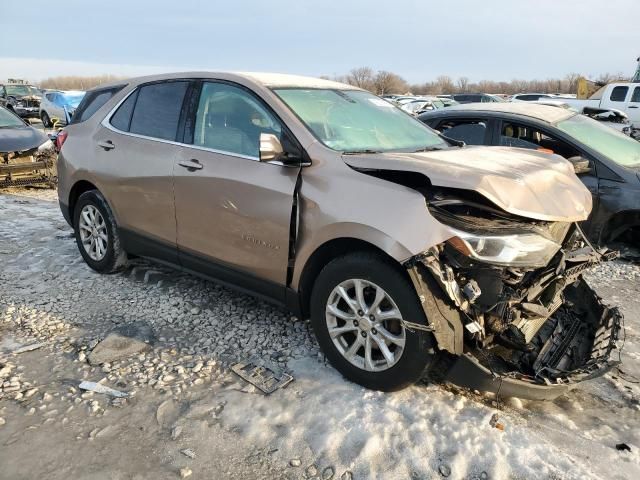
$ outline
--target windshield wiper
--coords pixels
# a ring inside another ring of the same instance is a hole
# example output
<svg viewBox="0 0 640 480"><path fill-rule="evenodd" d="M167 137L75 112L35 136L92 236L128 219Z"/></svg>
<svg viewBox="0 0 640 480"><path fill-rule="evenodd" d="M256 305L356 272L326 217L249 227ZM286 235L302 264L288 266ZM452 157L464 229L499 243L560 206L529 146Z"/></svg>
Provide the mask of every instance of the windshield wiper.
<svg viewBox="0 0 640 480"><path fill-rule="evenodd" d="M381 153L383 152L374 150L370 149L364 149L362 150L347 151L341 152L345 155L368 154L375 154Z"/></svg>

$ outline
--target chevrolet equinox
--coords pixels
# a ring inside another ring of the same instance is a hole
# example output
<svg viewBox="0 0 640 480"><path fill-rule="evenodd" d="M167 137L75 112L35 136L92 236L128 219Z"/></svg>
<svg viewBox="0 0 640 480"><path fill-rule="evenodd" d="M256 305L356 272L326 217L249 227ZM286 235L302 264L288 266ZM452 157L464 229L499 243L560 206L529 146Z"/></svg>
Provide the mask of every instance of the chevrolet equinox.
<svg viewBox="0 0 640 480"><path fill-rule="evenodd" d="M578 225L591 213L591 197L566 159L543 152L497 147L469 147L442 136L386 101L353 86L318 79L275 74L196 72L145 77L99 87L88 92L59 139L59 199L62 212L74 230L79 251L91 269L108 274L124 268L129 254L149 258L254 294L287 308L301 318L310 318L318 342L332 365L347 378L372 389L396 390L411 384L430 371L461 385L527 398L553 398L580 381L600 374L615 364L610 355L618 347L622 318L617 308L606 307L581 276L584 270L616 254L591 246Z"/></svg>

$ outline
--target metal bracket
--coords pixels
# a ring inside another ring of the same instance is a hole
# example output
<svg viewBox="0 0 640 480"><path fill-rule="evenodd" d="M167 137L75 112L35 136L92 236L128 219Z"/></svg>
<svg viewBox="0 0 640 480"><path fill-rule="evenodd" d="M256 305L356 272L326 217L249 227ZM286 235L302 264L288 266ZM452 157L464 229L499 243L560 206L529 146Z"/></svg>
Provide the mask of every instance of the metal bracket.
<svg viewBox="0 0 640 480"><path fill-rule="evenodd" d="M432 326L411 322L404 320L400 321L404 327L408 330L413 333L414 331L415 330L432 332L435 330Z"/></svg>

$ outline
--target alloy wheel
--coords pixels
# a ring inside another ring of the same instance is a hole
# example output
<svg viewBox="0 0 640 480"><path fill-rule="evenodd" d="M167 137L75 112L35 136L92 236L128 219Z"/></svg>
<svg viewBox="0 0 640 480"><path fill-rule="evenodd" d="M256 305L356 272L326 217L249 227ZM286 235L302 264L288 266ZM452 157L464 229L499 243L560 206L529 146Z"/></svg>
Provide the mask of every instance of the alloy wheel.
<svg viewBox="0 0 640 480"><path fill-rule="evenodd" d="M93 261L101 261L105 256L107 252L108 242L108 232L105 220L99 210L94 205L85 205L80 214L79 221L79 231L81 242L86 252Z"/></svg>
<svg viewBox="0 0 640 480"><path fill-rule="evenodd" d="M404 351L406 338L406 333L401 312L392 298L384 289L372 282L361 279L350 279L342 282L333 289L327 300L325 315L328 331L333 343L342 356L353 365L365 371L377 372L389 369L399 361Z"/></svg>

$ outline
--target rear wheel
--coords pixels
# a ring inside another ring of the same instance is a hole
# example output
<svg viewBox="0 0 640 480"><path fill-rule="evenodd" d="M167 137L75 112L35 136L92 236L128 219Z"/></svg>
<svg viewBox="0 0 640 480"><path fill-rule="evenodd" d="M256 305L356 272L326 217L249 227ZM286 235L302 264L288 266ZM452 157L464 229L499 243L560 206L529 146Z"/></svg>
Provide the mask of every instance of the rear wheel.
<svg viewBox="0 0 640 480"><path fill-rule="evenodd" d="M74 226L76 242L85 262L93 269L101 273L112 273L120 270L127 264L127 256L122 248L116 223L110 208L101 193L96 190L90 190L80 196L74 209Z"/></svg>
<svg viewBox="0 0 640 480"><path fill-rule="evenodd" d="M45 128L50 128L51 126L51 121L48 115L44 110L42 113L41 111L41 120Z"/></svg>
<svg viewBox="0 0 640 480"><path fill-rule="evenodd" d="M432 335L427 331L409 330L404 325L405 320L426 325L426 318L414 289L401 270L380 256L366 253L344 255L333 260L321 271L314 285L311 298L311 313L313 328L319 343L332 365L347 378L368 388L386 391L398 390L418 381L434 357Z"/></svg>

